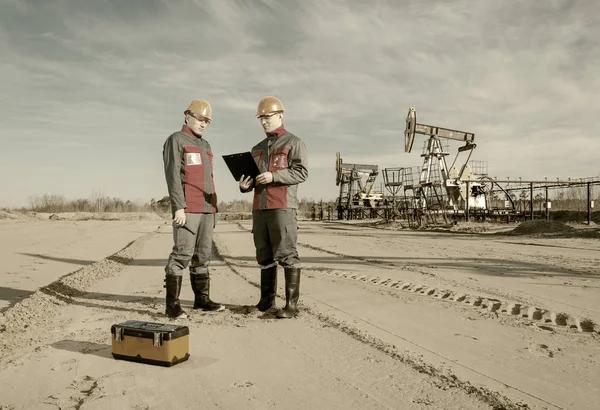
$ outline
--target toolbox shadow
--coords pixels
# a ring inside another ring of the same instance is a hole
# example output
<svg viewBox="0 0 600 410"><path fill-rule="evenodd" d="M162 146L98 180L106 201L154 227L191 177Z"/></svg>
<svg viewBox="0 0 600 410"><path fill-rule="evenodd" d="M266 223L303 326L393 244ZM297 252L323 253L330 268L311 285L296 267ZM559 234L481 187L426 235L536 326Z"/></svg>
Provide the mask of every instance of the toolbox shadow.
<svg viewBox="0 0 600 410"><path fill-rule="evenodd" d="M53 348L67 351L89 355L93 355L104 358L108 359L113 360L111 348L111 345L100 343L73 340L69 339L65 339L51 344Z"/></svg>

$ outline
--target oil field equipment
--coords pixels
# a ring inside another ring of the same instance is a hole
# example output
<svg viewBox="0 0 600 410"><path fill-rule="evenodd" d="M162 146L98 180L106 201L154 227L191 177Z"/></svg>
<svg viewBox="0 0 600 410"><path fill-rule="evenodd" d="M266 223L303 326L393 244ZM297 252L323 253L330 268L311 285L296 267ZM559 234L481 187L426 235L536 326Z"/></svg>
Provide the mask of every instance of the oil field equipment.
<svg viewBox="0 0 600 410"><path fill-rule="evenodd" d="M473 210L486 209L486 200L481 183L472 182L467 193L467 185L462 179L474 179L474 173L468 162L476 146L474 133L467 132L417 123L416 108L410 107L406 118L405 139L405 152L410 153L417 134L424 135L429 137L425 142L422 154L423 162L420 172L418 181L405 181L404 190L413 190L414 207L423 209L439 209L446 208L455 211L465 210L467 200L469 208ZM466 144L460 147L452 164L449 168L445 157L450 154L444 149L448 146L442 143L442 139L462 141ZM462 165L456 164L462 152L468 152L468 156Z"/></svg>
<svg viewBox="0 0 600 410"><path fill-rule="evenodd" d="M375 181L379 173L377 165L343 163L339 152L337 152L335 165L336 173L336 186L339 186L339 194L337 200L338 219L348 219L361 218L365 217L365 213L371 214L379 209L383 204L383 194L374 192L374 187ZM366 175L366 180L362 180Z"/></svg>

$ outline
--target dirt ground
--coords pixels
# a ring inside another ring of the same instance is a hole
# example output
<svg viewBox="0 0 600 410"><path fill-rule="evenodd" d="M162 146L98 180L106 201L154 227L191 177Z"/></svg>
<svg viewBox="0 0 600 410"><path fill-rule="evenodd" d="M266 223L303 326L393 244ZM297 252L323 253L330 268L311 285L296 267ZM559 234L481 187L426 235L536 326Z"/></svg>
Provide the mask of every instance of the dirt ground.
<svg viewBox="0 0 600 410"><path fill-rule="evenodd" d="M114 360L111 355L111 325L132 319L171 323L164 315L163 269L172 244L170 222L147 215L103 216L62 215L6 216L0 219L0 409L141 409L168 408L197 409L597 409L599 399L600 323L600 243L591 226L584 235L579 227L533 223L511 226L461 224L443 231L400 229L373 223L299 221L299 251L303 264L300 305L302 310L296 319L280 320L248 308L259 300L259 271L255 262L250 220L219 220L215 231L211 289L212 299L228 304L226 311L209 313L188 310L191 317L176 322L190 327L190 360L170 368ZM189 310L194 296L186 279L182 292L183 307ZM280 272L278 305L284 305L283 276Z"/></svg>

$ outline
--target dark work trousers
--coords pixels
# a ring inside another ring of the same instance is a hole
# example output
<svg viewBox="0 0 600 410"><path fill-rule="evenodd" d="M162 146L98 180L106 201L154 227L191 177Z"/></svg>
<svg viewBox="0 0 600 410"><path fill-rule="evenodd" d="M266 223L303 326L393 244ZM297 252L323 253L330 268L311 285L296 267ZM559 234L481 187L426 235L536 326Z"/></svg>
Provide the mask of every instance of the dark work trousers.
<svg viewBox="0 0 600 410"><path fill-rule="evenodd" d="M288 209L257 210L253 211L253 226L252 230L256 253L256 259L262 270L273 266L280 265L284 267L300 267L300 260L297 251L297 209Z"/></svg>
<svg viewBox="0 0 600 410"><path fill-rule="evenodd" d="M213 232L215 227L216 219L215 214L205 213L186 213L186 226L190 231L182 227L178 227L173 222L173 235L174 245L166 266L165 271L167 275L182 276L189 263L191 274L208 274L208 268L210 260L212 248Z"/></svg>

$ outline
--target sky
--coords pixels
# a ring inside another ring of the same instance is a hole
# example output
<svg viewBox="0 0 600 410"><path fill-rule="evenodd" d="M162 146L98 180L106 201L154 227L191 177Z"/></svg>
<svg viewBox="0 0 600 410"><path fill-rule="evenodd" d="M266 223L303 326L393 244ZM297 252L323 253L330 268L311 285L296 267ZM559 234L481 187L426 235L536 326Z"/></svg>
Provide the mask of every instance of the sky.
<svg viewBox="0 0 600 410"><path fill-rule="evenodd" d="M254 114L260 98L270 95L278 96L286 107L284 126L306 143L309 155L309 176L298 192L300 198L334 200L339 190L335 183L335 154L339 151L344 163L378 164L379 168L418 166L425 137L417 135L411 154L404 152L405 119L410 106L416 109L418 123L473 132L477 146L470 159L486 162L489 176L533 179L599 176L600 130L600 3L593 1L518 1L412 0L408 1L272 0L127 0L0 0L0 207L28 206L29 197L46 194L64 195L67 199L88 198L95 194L146 202L168 194L163 172L162 146L167 137L182 127L184 110L192 99L206 99L213 107L213 121L204 134L215 152L215 183L220 200L251 199L249 194L241 194L220 155L248 150L265 136ZM461 142L449 142L449 162L453 161Z"/></svg>

